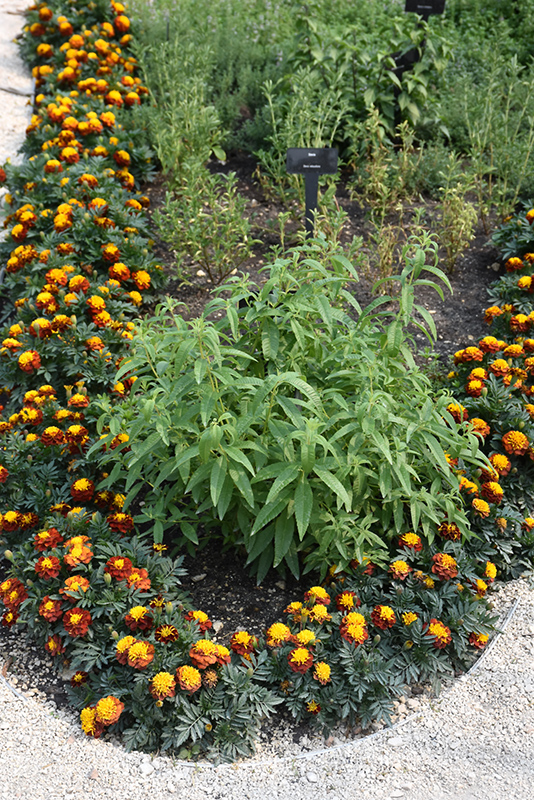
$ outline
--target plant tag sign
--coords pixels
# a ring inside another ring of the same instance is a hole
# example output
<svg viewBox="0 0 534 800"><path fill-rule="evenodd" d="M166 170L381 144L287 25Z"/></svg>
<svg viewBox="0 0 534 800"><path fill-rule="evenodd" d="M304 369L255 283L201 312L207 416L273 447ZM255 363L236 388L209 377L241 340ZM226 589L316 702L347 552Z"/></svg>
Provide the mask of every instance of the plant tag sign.
<svg viewBox="0 0 534 800"><path fill-rule="evenodd" d="M337 172L338 166L338 150L335 148L288 148L286 156L286 164L287 172L291 174L333 174Z"/></svg>
<svg viewBox="0 0 534 800"><path fill-rule="evenodd" d="M406 0L405 11L407 13L411 12L416 13L426 18L432 14L443 14L445 7L445 0Z"/></svg>

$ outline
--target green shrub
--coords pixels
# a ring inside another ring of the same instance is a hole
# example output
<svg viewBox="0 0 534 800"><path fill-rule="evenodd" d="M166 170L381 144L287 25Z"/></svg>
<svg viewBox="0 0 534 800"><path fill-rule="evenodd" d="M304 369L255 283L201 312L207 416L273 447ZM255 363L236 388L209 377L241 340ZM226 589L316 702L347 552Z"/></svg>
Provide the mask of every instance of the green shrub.
<svg viewBox="0 0 534 800"><path fill-rule="evenodd" d="M430 382L414 365L406 329L416 313L434 330L430 316L413 303L413 290L427 272L448 283L435 265L436 247L413 239L404 250L405 268L396 278L401 284L399 311L377 310L392 300L386 296L362 312L345 287L358 278L349 261L320 242L294 250L268 267L266 282L258 289L245 278L222 287L230 296L210 304L202 318L185 323L170 300L159 308L155 318L143 324L129 358L117 375L132 370L139 376L130 400L113 409L104 401L100 427L111 431L103 442L122 431L130 437L131 449L113 468L108 481L126 480L127 506L142 491L144 506L137 518L160 538L168 527L181 524L182 540L197 541L192 521L219 526L225 543L244 547L260 581L270 567L285 564L297 576L301 567L326 571L328 564L346 565L353 558L384 561L387 539L413 526L431 540L433 527L446 517L457 522L467 535L468 526L458 493L458 479L450 472L445 455L480 463L476 439L446 413L449 397L434 398ZM434 265L426 266L423 245L432 249ZM356 321L341 307L349 302L358 316ZM224 314L217 323L208 320L214 310Z"/></svg>

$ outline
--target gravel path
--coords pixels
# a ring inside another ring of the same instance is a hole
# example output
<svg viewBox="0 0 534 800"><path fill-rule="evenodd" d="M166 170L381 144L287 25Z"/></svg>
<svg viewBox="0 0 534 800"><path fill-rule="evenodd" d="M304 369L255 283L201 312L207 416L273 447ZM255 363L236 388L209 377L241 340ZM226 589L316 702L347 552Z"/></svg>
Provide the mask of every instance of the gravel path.
<svg viewBox="0 0 534 800"><path fill-rule="evenodd" d="M177 797L198 800L207 798L305 800L386 800L392 798L416 800L532 800L534 780L534 589L521 580L502 588L495 597L496 607L508 624L469 674L459 679L436 700L407 698L398 711L420 710L397 725L356 741L340 743L341 735L332 738L333 747L324 748L322 740L305 737L295 744L289 732L280 732L277 742L262 739L257 756L243 763L215 767L181 762L135 753L127 754L115 740L89 740L81 731L74 714L58 711L54 704L36 696L32 688L21 690L22 681L0 664L0 800L22 797L26 800L97 798L135 800L150 795L153 800ZM21 19L10 2L0 0L0 163L17 152L31 113L27 100L33 84L11 41L20 28Z"/></svg>

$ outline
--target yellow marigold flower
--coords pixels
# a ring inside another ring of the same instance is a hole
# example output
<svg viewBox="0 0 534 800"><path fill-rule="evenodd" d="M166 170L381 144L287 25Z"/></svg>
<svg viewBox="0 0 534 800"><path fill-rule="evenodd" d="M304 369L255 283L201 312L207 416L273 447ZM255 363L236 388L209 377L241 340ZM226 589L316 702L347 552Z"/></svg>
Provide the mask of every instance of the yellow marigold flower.
<svg viewBox="0 0 534 800"><path fill-rule="evenodd" d="M472 506L479 515L484 518L490 515L490 508L489 504L485 501L481 499L474 499L472 502Z"/></svg>
<svg viewBox="0 0 534 800"><path fill-rule="evenodd" d="M318 662L315 664L313 678L318 681L321 685L326 685L331 679L331 667L325 662Z"/></svg>
<svg viewBox="0 0 534 800"><path fill-rule="evenodd" d="M176 681L173 675L167 672L158 672L152 679L150 683L150 691L152 695L158 699L166 697L173 697L176 684Z"/></svg>
<svg viewBox="0 0 534 800"><path fill-rule="evenodd" d="M316 641L314 632L308 629L304 629L295 635L295 639L300 645L307 646L313 645Z"/></svg>
<svg viewBox="0 0 534 800"><path fill-rule="evenodd" d="M108 726L117 722L124 708L124 704L115 697L111 695L98 700L95 709L95 717L96 721Z"/></svg>
<svg viewBox="0 0 534 800"><path fill-rule="evenodd" d="M134 620L138 621L144 617L148 612L148 608L141 606L137 606L130 609L128 613Z"/></svg>
<svg viewBox="0 0 534 800"><path fill-rule="evenodd" d="M25 441L30 443L39 440L39 436L35 434L31 433L30 433L26 435Z"/></svg>
<svg viewBox="0 0 534 800"><path fill-rule="evenodd" d="M409 626L410 625L418 619L418 615L416 613L412 612L405 612L401 614L402 619L405 626Z"/></svg>
<svg viewBox="0 0 534 800"><path fill-rule="evenodd" d="M131 636L126 636L121 639L116 643L116 647L117 653L121 654L127 651L136 641L135 637Z"/></svg>
<svg viewBox="0 0 534 800"><path fill-rule="evenodd" d="M349 625L358 625L362 626L366 624L364 616L358 612L350 612L343 618L343 622Z"/></svg>
<svg viewBox="0 0 534 800"><path fill-rule="evenodd" d="M95 708L88 707L83 709L80 713L80 718L82 730L88 735L91 736L95 734L96 728L96 712Z"/></svg>
<svg viewBox="0 0 534 800"><path fill-rule="evenodd" d="M328 612L325 606L321 604L315 604L310 611L310 619L315 622L321 623L330 620L331 616Z"/></svg>
<svg viewBox="0 0 534 800"><path fill-rule="evenodd" d="M290 638L291 634L289 627L282 623L273 623L267 631L267 642L271 647L275 647L279 646Z"/></svg>
<svg viewBox="0 0 534 800"><path fill-rule="evenodd" d="M497 573L497 569L495 565L491 562L487 560L484 575L485 578L491 581L495 579Z"/></svg>

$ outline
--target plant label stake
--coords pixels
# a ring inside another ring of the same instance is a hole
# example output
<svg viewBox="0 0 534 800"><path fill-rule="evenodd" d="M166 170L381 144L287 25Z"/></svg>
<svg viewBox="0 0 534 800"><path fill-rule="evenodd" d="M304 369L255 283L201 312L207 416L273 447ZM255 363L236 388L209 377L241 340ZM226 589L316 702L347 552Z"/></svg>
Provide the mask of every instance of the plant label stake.
<svg viewBox="0 0 534 800"><path fill-rule="evenodd" d="M445 0L406 0L405 7L405 14L410 12L419 14L426 22L431 14L444 14Z"/></svg>
<svg viewBox="0 0 534 800"><path fill-rule="evenodd" d="M318 190L318 179L321 174L336 174L338 167L338 150L334 148L288 148L286 158L286 164L287 172L291 174L303 174L305 179L305 202L306 236L311 239L314 234L314 212L317 208Z"/></svg>

